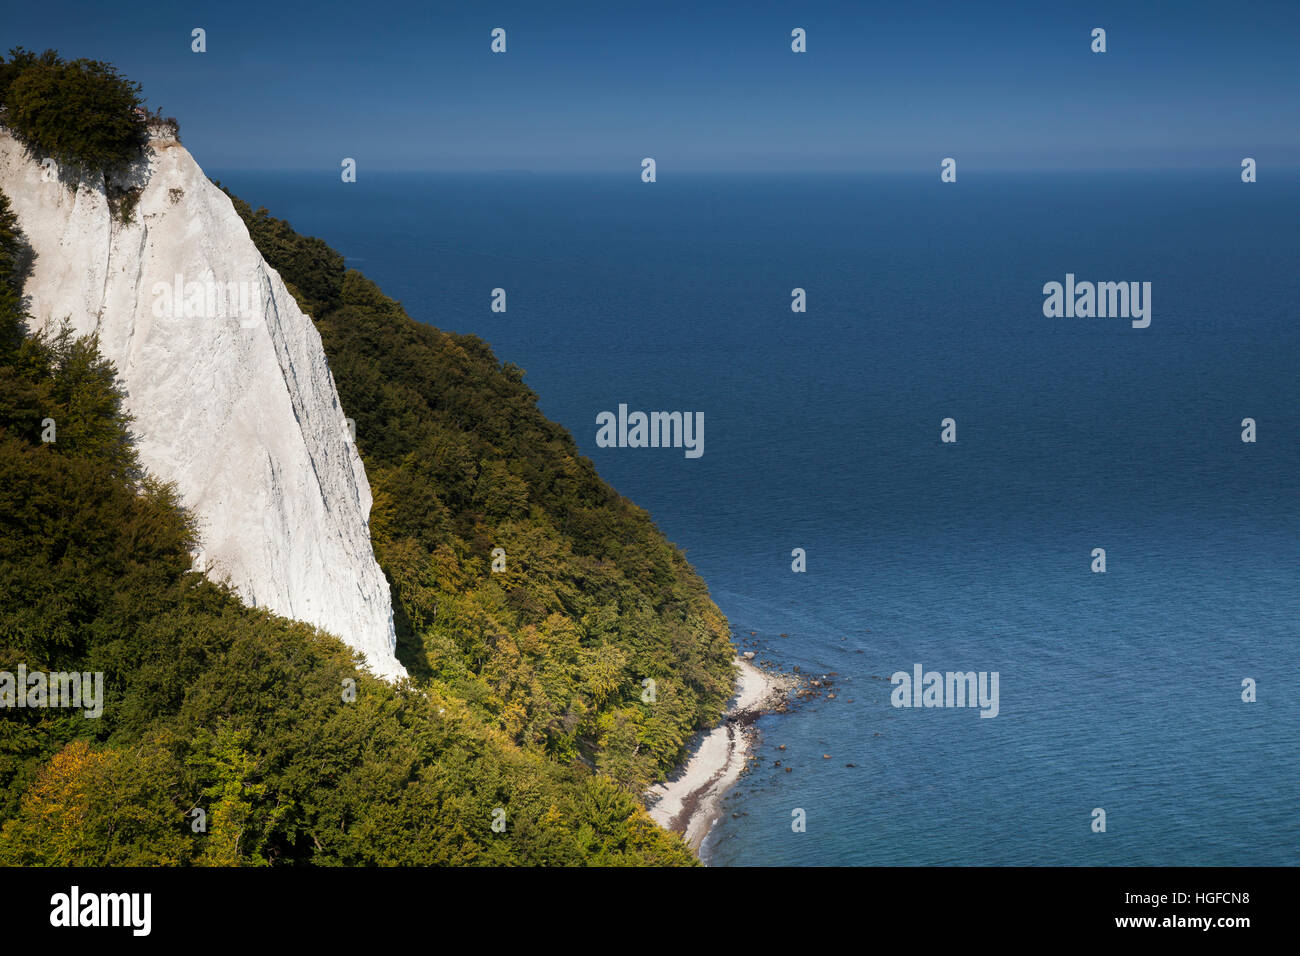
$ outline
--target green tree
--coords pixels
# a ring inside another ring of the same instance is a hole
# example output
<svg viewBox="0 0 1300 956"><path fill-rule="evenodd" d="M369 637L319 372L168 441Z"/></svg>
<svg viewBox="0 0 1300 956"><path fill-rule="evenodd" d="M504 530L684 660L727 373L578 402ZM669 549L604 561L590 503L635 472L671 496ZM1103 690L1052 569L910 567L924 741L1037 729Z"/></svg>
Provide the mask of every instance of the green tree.
<svg viewBox="0 0 1300 956"><path fill-rule="evenodd" d="M50 50L38 57L16 48L0 74L0 91L6 111L5 123L26 146L39 153L53 157L58 163L108 171L126 164L137 157L148 136L138 85L122 76L108 63L87 59L64 61Z"/></svg>

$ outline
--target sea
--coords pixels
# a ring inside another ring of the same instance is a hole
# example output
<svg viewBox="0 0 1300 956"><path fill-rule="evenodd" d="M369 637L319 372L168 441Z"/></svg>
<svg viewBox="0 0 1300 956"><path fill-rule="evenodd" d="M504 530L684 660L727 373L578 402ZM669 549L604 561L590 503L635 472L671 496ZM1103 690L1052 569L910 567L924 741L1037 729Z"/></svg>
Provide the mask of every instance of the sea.
<svg viewBox="0 0 1300 956"><path fill-rule="evenodd" d="M1248 185L1231 165L1218 170L963 173L958 184L919 174L689 174L529 174L363 174L209 171L244 199L327 241L421 322L485 338L500 359L522 366L545 414L566 426L606 480L648 511L703 577L742 645L759 659L824 683L786 713L762 717L755 763L728 797L701 854L709 865L1296 865L1300 848L1300 172L1273 172ZM640 410L704 414L703 454L692 459L682 448L598 447L597 415ZM1150 282L1149 327L1125 317L1045 316L1046 283ZM998 708L898 706L893 674L997 673ZM492 311L493 289L505 289L506 311Z"/></svg>

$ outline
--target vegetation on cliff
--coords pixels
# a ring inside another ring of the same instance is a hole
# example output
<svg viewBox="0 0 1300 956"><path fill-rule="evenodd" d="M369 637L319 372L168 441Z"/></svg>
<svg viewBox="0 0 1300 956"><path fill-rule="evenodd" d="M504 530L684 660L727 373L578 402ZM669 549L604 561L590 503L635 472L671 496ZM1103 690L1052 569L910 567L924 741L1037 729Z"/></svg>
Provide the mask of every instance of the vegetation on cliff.
<svg viewBox="0 0 1300 956"><path fill-rule="evenodd" d="M327 245L233 199L254 240L316 322L375 495L371 527L376 554L393 587L400 656L413 678L395 687L368 675L338 638L242 604L231 591L191 570L196 531L172 488L140 468L115 374L91 337L28 334L22 296L28 253L6 199L0 194L0 672L103 672L104 708L98 719L65 708L0 709L0 864L686 864L694 861L683 842L653 825L634 796L674 765L692 732L715 721L731 691L733 651L725 622L692 569L643 512L604 484L565 430L542 417L518 367L500 364L485 343L414 321ZM104 130L135 102L103 100L78 121ZM0 69L0 98L9 103L21 79Z"/></svg>
<svg viewBox="0 0 1300 956"><path fill-rule="evenodd" d="M375 497L371 523L377 557L394 587L400 657L415 676L436 681L464 699L521 745L540 748L561 761L588 760L622 786L638 791L676 762L687 739L726 703L733 679L727 624L683 556L658 533L646 514L604 484L564 429L542 417L518 367L499 364L486 344L473 335L454 335L415 321L320 240L298 236L288 224L233 199L257 246L317 322L346 414L356 420L357 441ZM495 548L503 550L504 572L491 571Z"/></svg>
<svg viewBox="0 0 1300 956"><path fill-rule="evenodd" d="M3 122L30 150L43 157L52 157L58 164L78 165L88 169L109 170L125 165L137 156L147 137L146 115L142 106L139 85L121 76L110 64L85 58L67 62L50 49L39 55L16 47L6 59L0 57L0 105L4 110Z"/></svg>

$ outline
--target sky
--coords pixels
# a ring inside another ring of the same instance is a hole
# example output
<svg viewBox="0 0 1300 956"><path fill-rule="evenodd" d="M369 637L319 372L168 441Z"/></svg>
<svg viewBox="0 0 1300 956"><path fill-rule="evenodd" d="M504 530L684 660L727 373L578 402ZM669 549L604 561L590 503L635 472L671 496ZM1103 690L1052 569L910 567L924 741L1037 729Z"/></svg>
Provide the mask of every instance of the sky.
<svg viewBox="0 0 1300 956"><path fill-rule="evenodd" d="M1300 2L987 2L797 3L739 2L460 2L181 2L162 0L27 2L0 0L0 48L56 49L65 56L106 60L143 85L148 103L179 119L184 143L206 168L229 170L336 168L348 156L363 170L455 171L497 170L638 172L643 157L654 157L660 171L759 172L915 170L957 157L960 170L1201 168L1255 158L1262 167L1300 167ZM806 30L807 53L791 52L791 30ZM1107 52L1092 53L1092 30L1106 29ZM491 31L506 30L506 53L491 52ZM206 53L191 51L192 29L206 30Z"/></svg>

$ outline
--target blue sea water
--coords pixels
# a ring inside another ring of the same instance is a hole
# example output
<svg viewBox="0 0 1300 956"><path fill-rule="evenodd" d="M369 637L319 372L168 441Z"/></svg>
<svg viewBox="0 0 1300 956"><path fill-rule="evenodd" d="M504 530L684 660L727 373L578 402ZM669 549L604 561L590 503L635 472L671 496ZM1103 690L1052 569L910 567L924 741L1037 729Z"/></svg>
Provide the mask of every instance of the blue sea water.
<svg viewBox="0 0 1300 956"><path fill-rule="evenodd" d="M218 173L238 195L330 243L423 322L480 336L525 370L545 413L568 427L607 481L648 510L699 570L736 632L783 669L835 675L835 695L761 720L760 763L742 779L704 850L710 864L1296 864L1300 845L1300 654L1300 269L1300 177L1276 175L1246 186L1231 168L1218 173L967 174L950 186L931 176L695 176L642 184L636 175L366 175L346 186L335 175ZM691 461L678 449L597 449L595 415L618 407L704 412L705 454ZM1126 319L1044 318L1042 285L1070 272L1082 280L1152 282L1152 325L1135 330ZM1001 711L892 708L888 675L917 663L936 671L998 671ZM792 288L807 289L808 313L791 313ZM957 420L957 443L940 443L940 421ZM507 289L508 312L489 310L494 287ZM807 573L791 572L791 549L806 548ZM1240 441L1245 417L1258 421L1258 442ZM1096 547L1106 549L1107 573L1089 571ZM1241 701L1243 678L1257 681L1258 702ZM1106 809L1106 833L1091 832L1093 808ZM806 833L792 831L794 809L806 811Z"/></svg>

